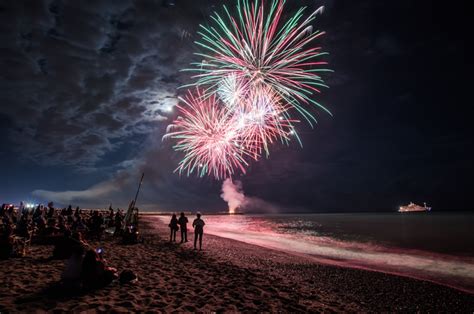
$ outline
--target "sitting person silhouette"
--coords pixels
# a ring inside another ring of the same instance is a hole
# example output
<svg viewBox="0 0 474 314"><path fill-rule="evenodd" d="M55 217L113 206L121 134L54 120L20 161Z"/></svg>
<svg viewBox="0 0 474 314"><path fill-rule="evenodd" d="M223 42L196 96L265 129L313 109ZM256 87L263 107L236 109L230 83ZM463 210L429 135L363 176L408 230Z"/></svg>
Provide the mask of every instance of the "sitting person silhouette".
<svg viewBox="0 0 474 314"><path fill-rule="evenodd" d="M115 268L109 267L106 265L106 261L101 257L102 249L94 250L91 249L86 252L82 265L81 276L82 283L84 288L89 289L100 288L110 284L113 280L118 278L117 271Z"/></svg>
<svg viewBox="0 0 474 314"><path fill-rule="evenodd" d="M73 246L71 249L71 254L67 260L65 265L65 269L61 275L61 282L64 288L69 289L80 289L81 285L81 278L83 261L83 257L84 249L80 246Z"/></svg>

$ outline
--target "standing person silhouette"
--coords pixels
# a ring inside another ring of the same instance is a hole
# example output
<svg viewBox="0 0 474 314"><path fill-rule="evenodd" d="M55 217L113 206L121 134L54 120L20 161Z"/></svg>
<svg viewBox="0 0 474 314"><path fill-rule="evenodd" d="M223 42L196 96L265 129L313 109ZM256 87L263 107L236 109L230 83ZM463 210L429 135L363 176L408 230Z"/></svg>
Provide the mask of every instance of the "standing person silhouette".
<svg viewBox="0 0 474 314"><path fill-rule="evenodd" d="M176 214L173 214L171 220L169 224L170 230L170 242L172 242L172 241L176 242L176 233L179 228L178 225L178 221L176 217Z"/></svg>
<svg viewBox="0 0 474 314"><path fill-rule="evenodd" d="M181 243L186 242L188 242L187 237L187 227L188 219L189 218L185 217L184 212L181 212L180 217L178 220L178 223L180 227L181 233Z"/></svg>
<svg viewBox="0 0 474 314"><path fill-rule="evenodd" d="M195 233L194 240L194 248L196 251L196 243L199 236L199 250L203 249L202 248L203 226L204 228L205 223L201 218L201 213L199 212L197 212L196 216L198 217L193 221L193 225Z"/></svg>

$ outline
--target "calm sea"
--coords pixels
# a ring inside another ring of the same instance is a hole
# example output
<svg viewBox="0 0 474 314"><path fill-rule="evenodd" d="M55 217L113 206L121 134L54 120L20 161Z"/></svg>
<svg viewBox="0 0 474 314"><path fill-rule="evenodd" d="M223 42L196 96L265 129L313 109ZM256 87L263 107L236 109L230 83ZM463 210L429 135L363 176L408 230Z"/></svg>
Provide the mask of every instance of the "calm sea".
<svg viewBox="0 0 474 314"><path fill-rule="evenodd" d="M434 281L469 291L474 293L474 214L456 213L432 213L414 213L342 214L304 214L300 215L290 214L268 215L214 215L202 216L206 222L205 232L211 234L266 247L302 255L327 263L351 267L364 268L410 276ZM160 216L167 223L169 217Z"/></svg>

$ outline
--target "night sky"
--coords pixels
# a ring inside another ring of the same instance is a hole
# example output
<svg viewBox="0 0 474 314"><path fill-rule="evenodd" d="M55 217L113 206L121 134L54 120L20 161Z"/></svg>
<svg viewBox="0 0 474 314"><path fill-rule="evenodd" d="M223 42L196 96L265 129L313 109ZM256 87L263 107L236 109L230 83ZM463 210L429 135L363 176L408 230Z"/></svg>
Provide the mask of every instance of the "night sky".
<svg viewBox="0 0 474 314"><path fill-rule="evenodd" d="M0 202L44 202L52 200L57 204L106 207L110 204L124 208L133 197L142 171L146 173L138 207L153 210L225 210L227 205L219 196L221 183L210 178L190 178L172 173L181 156L171 150L171 143L161 141L167 125L176 117L177 87L190 82L189 74L178 71L196 60L196 30L223 1L199 0L82 1L30 0L0 1ZM335 72L325 77L330 87L318 99L333 113L333 117L316 111L319 123L313 130L302 124L298 127L304 145L273 146L270 157L253 163L245 176L240 177L245 194L253 200L254 207L285 211L395 211L397 207L412 201L419 203L425 201L436 210L472 210L473 146L471 54L467 46L471 37L467 4L436 5L431 1L334 0L320 1L287 0L289 13L302 5L308 6L308 13L321 5L327 8L314 27L328 32L319 42L330 55L327 59Z"/></svg>

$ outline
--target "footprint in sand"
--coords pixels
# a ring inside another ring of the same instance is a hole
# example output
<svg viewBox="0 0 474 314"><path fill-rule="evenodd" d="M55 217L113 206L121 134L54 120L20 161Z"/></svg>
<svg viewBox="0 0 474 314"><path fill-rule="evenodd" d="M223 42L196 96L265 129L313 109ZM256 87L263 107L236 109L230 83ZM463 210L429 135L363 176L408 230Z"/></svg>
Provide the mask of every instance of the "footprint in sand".
<svg viewBox="0 0 474 314"><path fill-rule="evenodd" d="M117 306L128 308L132 308L135 307L135 304L129 301L122 301L124 302L117 303Z"/></svg>
<svg viewBox="0 0 474 314"><path fill-rule="evenodd" d="M190 305L185 305L187 306L183 306L181 309L182 311L187 312L195 312L196 310L196 308L195 307Z"/></svg>

